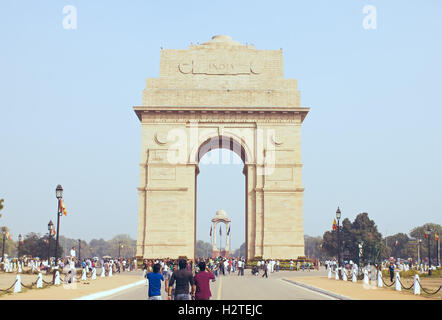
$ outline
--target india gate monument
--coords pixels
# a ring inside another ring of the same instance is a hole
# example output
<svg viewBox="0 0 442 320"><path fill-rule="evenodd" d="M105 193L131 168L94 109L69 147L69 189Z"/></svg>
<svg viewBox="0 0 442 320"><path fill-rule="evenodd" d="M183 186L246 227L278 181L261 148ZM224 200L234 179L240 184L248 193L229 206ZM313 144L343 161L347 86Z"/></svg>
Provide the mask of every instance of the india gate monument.
<svg viewBox="0 0 442 320"><path fill-rule="evenodd" d="M137 258L177 258L184 255L189 259L195 259L197 208L197 177L199 173L199 161L208 151L220 148L230 149L241 157L244 164L243 171L245 178L245 233L246 259L261 258L288 259L304 255L302 164L301 155L301 126L310 108L300 106L300 93L295 79L284 79L283 50L258 50L252 45L242 44L225 35L219 35L204 43L191 46L187 49L161 49L159 78L147 78L141 106L135 106L134 110L141 124L142 137L140 171L137 247Z"/></svg>

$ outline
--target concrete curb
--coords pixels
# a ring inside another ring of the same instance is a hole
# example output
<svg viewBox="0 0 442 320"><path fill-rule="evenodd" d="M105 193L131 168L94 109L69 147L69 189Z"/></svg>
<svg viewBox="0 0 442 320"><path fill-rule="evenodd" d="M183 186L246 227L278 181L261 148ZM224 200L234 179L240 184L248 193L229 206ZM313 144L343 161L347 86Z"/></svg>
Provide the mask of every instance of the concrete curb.
<svg viewBox="0 0 442 320"><path fill-rule="evenodd" d="M321 293L325 295L327 295L340 300L352 300L351 298L344 296L331 292L312 286L302 283L287 279L282 279L282 280L307 289Z"/></svg>
<svg viewBox="0 0 442 320"><path fill-rule="evenodd" d="M112 295L121 291L123 291L133 287L141 285L146 283L146 280L141 280L134 283L123 286L113 289L100 292L74 299L72 300L94 300L102 298L108 296Z"/></svg>

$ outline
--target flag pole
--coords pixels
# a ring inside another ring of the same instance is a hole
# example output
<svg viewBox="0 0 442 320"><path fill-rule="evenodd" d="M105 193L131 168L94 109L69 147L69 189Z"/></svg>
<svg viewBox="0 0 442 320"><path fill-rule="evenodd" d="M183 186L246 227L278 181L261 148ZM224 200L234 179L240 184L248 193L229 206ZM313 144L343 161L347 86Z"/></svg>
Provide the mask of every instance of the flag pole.
<svg viewBox="0 0 442 320"><path fill-rule="evenodd" d="M231 240L231 235L230 224L229 227L229 251L232 249L230 249L232 245Z"/></svg>
<svg viewBox="0 0 442 320"><path fill-rule="evenodd" d="M437 263L439 267L440 264L440 239L438 235L437 252L438 250L437 255L438 258Z"/></svg>

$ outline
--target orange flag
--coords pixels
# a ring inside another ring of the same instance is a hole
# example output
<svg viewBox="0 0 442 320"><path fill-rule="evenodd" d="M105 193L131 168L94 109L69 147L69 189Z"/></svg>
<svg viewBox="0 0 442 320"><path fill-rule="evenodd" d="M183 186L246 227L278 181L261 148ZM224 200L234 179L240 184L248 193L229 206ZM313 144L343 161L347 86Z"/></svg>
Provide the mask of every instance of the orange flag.
<svg viewBox="0 0 442 320"><path fill-rule="evenodd" d="M439 239L439 237L437 233L435 233L435 241L438 241Z"/></svg>
<svg viewBox="0 0 442 320"><path fill-rule="evenodd" d="M67 216L67 214L64 202L63 200L62 205L62 211L65 216Z"/></svg>
<svg viewBox="0 0 442 320"><path fill-rule="evenodd" d="M332 230L337 230L336 220L334 219L332 227Z"/></svg>

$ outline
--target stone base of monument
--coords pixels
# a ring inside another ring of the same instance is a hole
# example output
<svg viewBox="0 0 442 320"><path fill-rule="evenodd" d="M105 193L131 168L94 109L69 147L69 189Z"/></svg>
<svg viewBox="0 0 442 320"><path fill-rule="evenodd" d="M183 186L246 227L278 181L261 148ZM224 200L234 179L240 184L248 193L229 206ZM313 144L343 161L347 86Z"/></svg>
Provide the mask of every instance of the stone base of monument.
<svg viewBox="0 0 442 320"><path fill-rule="evenodd" d="M229 257L229 251L227 250L213 250L212 253L212 257L218 257L220 256L225 257Z"/></svg>

